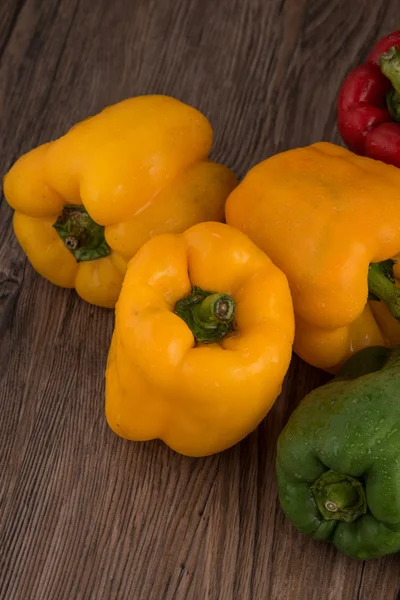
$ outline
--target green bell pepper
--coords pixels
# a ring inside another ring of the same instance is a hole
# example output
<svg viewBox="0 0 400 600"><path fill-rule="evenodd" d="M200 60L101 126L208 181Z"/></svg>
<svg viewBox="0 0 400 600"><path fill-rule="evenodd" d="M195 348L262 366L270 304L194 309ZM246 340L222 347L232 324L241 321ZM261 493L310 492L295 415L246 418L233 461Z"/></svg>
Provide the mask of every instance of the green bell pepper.
<svg viewBox="0 0 400 600"><path fill-rule="evenodd" d="M279 438L276 461L279 499L285 513L298 530L318 540L330 541L342 552L351 558L370 559L400 551L400 345L393 350L382 348L368 348L353 356L344 366L335 379L306 396L291 416Z"/></svg>

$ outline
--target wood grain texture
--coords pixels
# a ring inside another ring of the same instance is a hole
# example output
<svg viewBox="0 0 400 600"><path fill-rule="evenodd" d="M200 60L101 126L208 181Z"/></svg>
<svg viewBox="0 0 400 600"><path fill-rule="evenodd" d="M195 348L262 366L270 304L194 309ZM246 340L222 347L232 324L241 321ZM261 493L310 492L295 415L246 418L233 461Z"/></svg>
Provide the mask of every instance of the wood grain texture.
<svg viewBox="0 0 400 600"><path fill-rule="evenodd" d="M399 557L364 563L347 560L332 548L296 534L277 504L274 465L276 440L292 409L306 392L324 380L324 376L294 358L280 399L257 431L233 449L215 457L194 461L174 454L159 442L133 445L114 436L105 423L103 405L105 360L113 325L113 313L83 304L72 291L59 290L36 275L27 263L12 234L11 211L3 200L0 206L0 594L2 600L92 599L175 600L381 600L395 600L400 581ZM322 139L339 142L335 124L335 98L344 75L365 56L376 38L400 26L397 0L175 0L1 0L0 11L0 170L2 175L20 153L61 134L76 121L126 97L146 93L167 93L198 107L210 118L215 130L214 158L228 163L241 177L252 165L275 152Z"/></svg>

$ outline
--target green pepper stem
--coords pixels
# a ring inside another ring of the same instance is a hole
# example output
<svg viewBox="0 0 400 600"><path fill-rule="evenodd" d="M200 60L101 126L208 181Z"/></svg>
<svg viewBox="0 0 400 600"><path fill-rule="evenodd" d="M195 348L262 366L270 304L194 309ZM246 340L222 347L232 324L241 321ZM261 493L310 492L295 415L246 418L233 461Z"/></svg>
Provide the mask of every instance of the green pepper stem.
<svg viewBox="0 0 400 600"><path fill-rule="evenodd" d="M61 214L53 226L62 240L67 249L72 253L77 262L94 260L108 255L111 251L105 239L104 228L94 221L83 206L69 205L65 205Z"/></svg>
<svg viewBox="0 0 400 600"><path fill-rule="evenodd" d="M387 95L387 104L391 117L396 121L400 122L400 52L397 46L393 46L386 52L381 55L379 61L382 73L391 81L393 88Z"/></svg>
<svg viewBox="0 0 400 600"><path fill-rule="evenodd" d="M235 302L231 295L205 291L198 287L194 287L189 295L178 301L175 307L175 313L184 320L191 330L197 342L206 343L218 341L233 331L234 327L235 307Z"/></svg>
<svg viewBox="0 0 400 600"><path fill-rule="evenodd" d="M393 267L395 263L393 260L388 260L377 263L371 263L369 267L368 278L368 285L369 291L375 298L384 302L388 307L394 318L400 321L400 288L396 288L393 272Z"/></svg>
<svg viewBox="0 0 400 600"><path fill-rule="evenodd" d="M323 473L314 483L311 488L317 506L324 519L329 520L339 520L351 523L363 514L367 513L367 503L364 489L362 483L353 477L330 470Z"/></svg>

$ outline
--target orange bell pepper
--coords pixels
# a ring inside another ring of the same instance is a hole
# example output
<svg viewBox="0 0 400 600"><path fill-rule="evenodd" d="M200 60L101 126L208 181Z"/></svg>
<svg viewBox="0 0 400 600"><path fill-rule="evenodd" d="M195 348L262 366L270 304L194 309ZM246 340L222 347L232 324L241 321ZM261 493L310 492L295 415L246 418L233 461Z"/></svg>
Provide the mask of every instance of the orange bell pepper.
<svg viewBox="0 0 400 600"><path fill-rule="evenodd" d="M209 220L223 220L225 199L237 183L235 175L225 166L211 162L208 157L212 142L212 129L206 118L199 112L175 99L163 96L144 96L125 100L76 125L58 140L42 145L19 158L5 177L4 190L7 201L15 210L14 231L31 264L43 276L56 285L75 289L84 300L103 307L113 307L118 297L128 261L146 241L156 234L182 231L196 223Z"/></svg>
<svg viewBox="0 0 400 600"><path fill-rule="evenodd" d="M350 355L367 346L380 345L394 346L400 342L400 267L396 262L400 249L400 169L368 158L360 157L345 149L329 143L318 143L311 146L284 152L270 158L253 168L226 201L226 221L247 234L286 274L292 291L296 322L294 349L307 363L334 372Z"/></svg>

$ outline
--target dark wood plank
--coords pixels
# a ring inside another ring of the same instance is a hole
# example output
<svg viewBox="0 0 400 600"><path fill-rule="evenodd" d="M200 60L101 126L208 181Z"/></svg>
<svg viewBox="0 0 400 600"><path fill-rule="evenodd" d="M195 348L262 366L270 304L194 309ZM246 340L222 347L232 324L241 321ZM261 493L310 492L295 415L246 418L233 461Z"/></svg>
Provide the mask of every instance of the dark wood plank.
<svg viewBox="0 0 400 600"><path fill-rule="evenodd" d="M59 290L39 278L27 264L10 230L12 213L3 200L0 207L0 569L0 597L6 600L79 599L193 599L350 600L395 599L399 582L398 557L364 563L347 560L327 545L317 544L295 532L277 505L274 466L276 438L294 406L308 390L325 380L323 375L294 358L282 395L260 428L234 449L209 459L193 460L175 455L159 442L137 445L117 439L105 425L103 372L113 325L113 313L86 305L73 292ZM254 164L277 151L323 139L339 141L335 124L335 97L345 73L362 59L375 39L400 25L396 0L380 0L351 3L346 0L142 0L116 2L80 0L2 0L0 11L0 167L3 174L21 152L63 133L74 122L126 96L151 92L172 94L206 112L215 129L214 157L232 166L240 177Z"/></svg>

